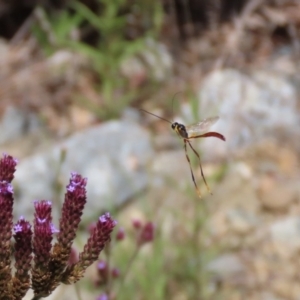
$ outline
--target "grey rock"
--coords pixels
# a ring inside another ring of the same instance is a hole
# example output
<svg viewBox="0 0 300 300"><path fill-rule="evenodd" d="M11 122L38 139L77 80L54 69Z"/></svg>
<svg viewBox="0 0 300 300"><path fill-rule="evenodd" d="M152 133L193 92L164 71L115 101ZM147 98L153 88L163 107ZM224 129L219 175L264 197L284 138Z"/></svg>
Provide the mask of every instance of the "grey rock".
<svg viewBox="0 0 300 300"><path fill-rule="evenodd" d="M264 292L259 296L261 296L261 300L285 300L282 298L277 296L270 292Z"/></svg>
<svg viewBox="0 0 300 300"><path fill-rule="evenodd" d="M209 263L207 266L207 269L217 275L218 275L223 278L236 275L241 273L245 271L246 268L241 260L237 255L231 254L223 254Z"/></svg>
<svg viewBox="0 0 300 300"><path fill-rule="evenodd" d="M219 115L220 119L213 129L220 132L225 135L227 142L216 145L214 139L207 139L203 144L204 148L209 151L204 151L205 155L212 157L217 157L215 155L226 156L227 151L236 151L243 147L247 147L258 143L267 138L275 138L280 139L280 137L293 136L292 140L298 141L300 134L296 130L299 126L300 119L297 107L297 92L296 87L287 77L273 71L256 71L246 75L236 70L228 69L215 71L205 78L199 90L199 116L205 118L210 116Z"/></svg>
<svg viewBox="0 0 300 300"><path fill-rule="evenodd" d="M27 112L19 108L12 106L7 106L5 111L1 119L0 124L0 133L1 131L0 140L0 144L7 143L5 142L10 142L19 138L26 132L31 132L35 130L38 126L38 122L37 117L32 113Z"/></svg>
<svg viewBox="0 0 300 300"><path fill-rule="evenodd" d="M53 187L62 149L66 149L66 158L61 167L59 179L64 187L69 183L70 172L75 171L88 178L87 190L88 200L86 207L86 215L99 214L100 209L107 209L123 203L146 186L148 179L147 172L145 167L153 154L149 136L146 131L135 123L124 121L111 121L99 126L76 133L63 143L56 145L47 152L34 155L21 161L17 168L16 177L13 183L18 195L15 207L15 215L27 215L32 212L32 201L36 199L45 199L50 200L54 199ZM63 199L63 193L60 198Z"/></svg>
<svg viewBox="0 0 300 300"><path fill-rule="evenodd" d="M300 217L295 216L293 217L289 217L285 219L277 221L270 226L270 231L273 242L279 246L284 248L285 255L291 255L300 249Z"/></svg>
<svg viewBox="0 0 300 300"><path fill-rule="evenodd" d="M241 208L235 208L233 209L229 209L227 212L227 219L229 223L229 228L238 234L245 235L249 233L258 224L258 220L256 216L250 212L245 210Z"/></svg>

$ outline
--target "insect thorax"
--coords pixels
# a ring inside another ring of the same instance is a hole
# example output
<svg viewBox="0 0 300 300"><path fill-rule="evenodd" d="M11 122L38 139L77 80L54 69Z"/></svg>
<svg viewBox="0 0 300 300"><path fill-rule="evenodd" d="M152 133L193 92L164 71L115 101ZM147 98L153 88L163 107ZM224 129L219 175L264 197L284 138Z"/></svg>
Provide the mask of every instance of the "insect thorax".
<svg viewBox="0 0 300 300"><path fill-rule="evenodd" d="M182 124L180 124L176 122L173 122L171 128L172 126L172 128L177 134L183 138L188 138L188 136L185 126Z"/></svg>

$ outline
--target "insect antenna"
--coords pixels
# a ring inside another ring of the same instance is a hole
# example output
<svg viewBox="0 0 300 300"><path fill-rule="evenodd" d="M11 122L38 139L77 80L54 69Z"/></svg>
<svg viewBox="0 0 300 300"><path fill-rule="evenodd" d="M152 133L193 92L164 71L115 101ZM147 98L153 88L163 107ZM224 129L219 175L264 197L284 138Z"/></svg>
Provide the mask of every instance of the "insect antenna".
<svg viewBox="0 0 300 300"><path fill-rule="evenodd" d="M141 108L138 110L140 110L151 115L156 117L169 123L172 124L172 122L164 118L150 112Z"/></svg>

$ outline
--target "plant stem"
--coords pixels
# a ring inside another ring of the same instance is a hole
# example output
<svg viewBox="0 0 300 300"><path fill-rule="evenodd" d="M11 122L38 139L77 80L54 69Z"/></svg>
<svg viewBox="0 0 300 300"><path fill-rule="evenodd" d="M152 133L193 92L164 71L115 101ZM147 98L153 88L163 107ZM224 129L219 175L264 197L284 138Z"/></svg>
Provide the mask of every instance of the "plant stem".
<svg viewBox="0 0 300 300"><path fill-rule="evenodd" d="M119 293L119 291L121 291L123 287L128 274L132 265L134 261L137 256L140 249L140 246L137 246L131 257L123 274L120 279L120 283L116 293L117 296Z"/></svg>
<svg viewBox="0 0 300 300"><path fill-rule="evenodd" d="M195 203L194 201L195 208L194 212L195 212L194 220L195 220L192 236L193 244L192 242L193 248L193 257L195 260L196 267L195 268L196 271L194 283L195 296L203 300L205 297L205 287L206 285L204 281L205 279L205 272L202 260L205 250L203 246L203 241L205 232L205 228L206 218L208 214L207 208L203 199L199 201L199 198L195 198Z"/></svg>

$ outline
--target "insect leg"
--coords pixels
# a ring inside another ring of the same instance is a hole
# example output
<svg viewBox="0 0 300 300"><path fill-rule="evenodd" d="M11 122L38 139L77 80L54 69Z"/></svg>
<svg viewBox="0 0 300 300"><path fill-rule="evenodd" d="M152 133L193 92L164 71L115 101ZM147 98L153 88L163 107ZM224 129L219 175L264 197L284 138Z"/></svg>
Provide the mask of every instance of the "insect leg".
<svg viewBox="0 0 300 300"><path fill-rule="evenodd" d="M210 189L206 181L206 178L205 178L201 163L200 155L199 154L193 147L189 140L187 140L187 142L197 157L198 157L200 169L201 171L201 175L203 179L207 189L210 194L212 194Z"/></svg>
<svg viewBox="0 0 300 300"><path fill-rule="evenodd" d="M200 199L201 197L201 193L199 189L195 180L194 174L193 173L191 164L190 159L188 155L187 148L187 140L184 139L184 146L186 158L189 164L190 169L193 182L196 189L197 193L199 197Z"/></svg>

